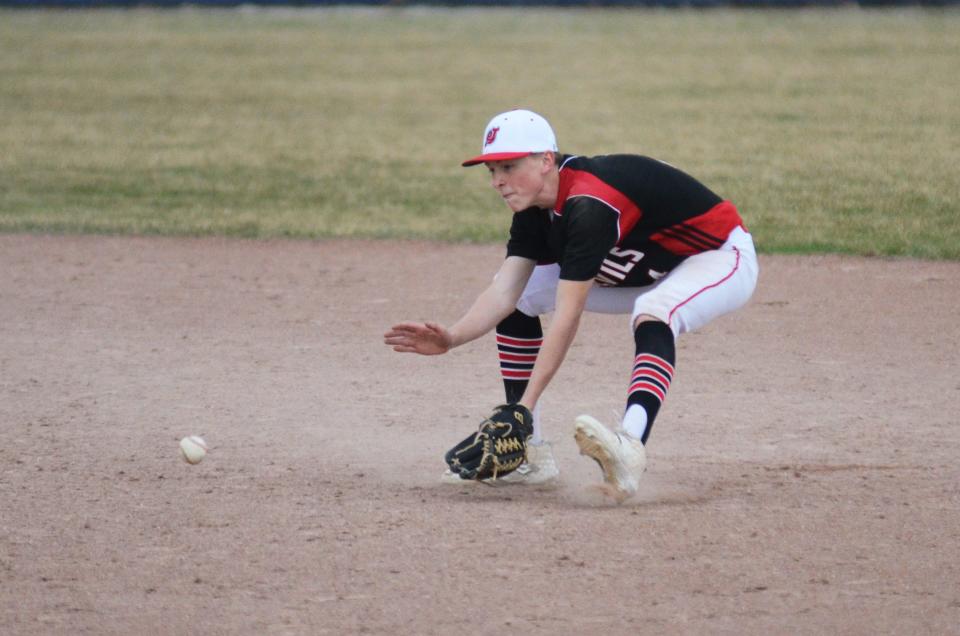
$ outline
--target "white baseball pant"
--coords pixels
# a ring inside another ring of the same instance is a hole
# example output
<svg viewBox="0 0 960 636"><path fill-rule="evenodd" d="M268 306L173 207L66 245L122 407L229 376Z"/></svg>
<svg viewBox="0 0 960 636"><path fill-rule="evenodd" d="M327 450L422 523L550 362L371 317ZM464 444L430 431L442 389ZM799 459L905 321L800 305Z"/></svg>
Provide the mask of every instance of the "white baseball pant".
<svg viewBox="0 0 960 636"><path fill-rule="evenodd" d="M758 263L751 234L739 227L734 229L720 248L690 256L674 269L653 284L645 287L607 287L595 286L590 290L586 305L586 311L610 314L631 314L631 328L638 315L651 315L668 324L675 336L699 329L718 317L731 312L745 305L754 291L758 275ZM558 264L536 266L517 304L520 311L532 317L554 311L560 271Z"/></svg>

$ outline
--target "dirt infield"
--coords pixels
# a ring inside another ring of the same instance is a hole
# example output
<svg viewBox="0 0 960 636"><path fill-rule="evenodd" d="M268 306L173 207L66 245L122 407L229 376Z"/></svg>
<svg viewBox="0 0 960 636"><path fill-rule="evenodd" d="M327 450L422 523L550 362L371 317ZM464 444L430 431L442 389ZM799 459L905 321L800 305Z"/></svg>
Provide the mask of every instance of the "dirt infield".
<svg viewBox="0 0 960 636"><path fill-rule="evenodd" d="M921 634L960 634L960 291L960 264L836 257L761 257L761 286L749 307L679 341L677 377L649 444L650 468L638 499L618 508L584 490L600 473L574 450L571 418L584 411L609 420L623 399L633 349L625 317L587 315L568 361L544 398L545 429L561 465L562 484L551 490L440 484L441 454L502 397L492 341L485 338L439 359L396 354L382 344L381 333L396 320L457 318L489 278L502 256L502 247L366 242L297 242L0 236L0 634L529 634ZM213 449L204 463L189 467L177 455L177 439L188 434L203 434Z"/></svg>

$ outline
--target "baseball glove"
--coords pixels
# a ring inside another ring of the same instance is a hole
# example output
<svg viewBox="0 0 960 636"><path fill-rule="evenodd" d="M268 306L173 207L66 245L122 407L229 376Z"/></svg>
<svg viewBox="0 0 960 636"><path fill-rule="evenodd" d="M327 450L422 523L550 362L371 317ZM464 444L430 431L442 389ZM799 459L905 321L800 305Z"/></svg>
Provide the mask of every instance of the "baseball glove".
<svg viewBox="0 0 960 636"><path fill-rule="evenodd" d="M477 432L472 434L448 451L444 457L451 471L465 480L479 480L496 479L513 471L526 460L527 439L533 434L533 418L531 412L524 406L518 404L497 406L491 415L481 423Z"/></svg>

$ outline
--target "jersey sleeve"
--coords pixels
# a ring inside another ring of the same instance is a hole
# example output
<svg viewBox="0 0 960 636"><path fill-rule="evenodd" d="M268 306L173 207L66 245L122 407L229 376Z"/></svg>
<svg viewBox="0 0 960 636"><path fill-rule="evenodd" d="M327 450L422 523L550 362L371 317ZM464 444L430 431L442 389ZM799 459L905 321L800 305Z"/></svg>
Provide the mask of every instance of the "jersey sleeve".
<svg viewBox="0 0 960 636"><path fill-rule="evenodd" d="M541 263L551 261L548 239L550 223L548 212L533 208L514 213L510 230L510 237L507 244L507 256L517 256L533 260Z"/></svg>
<svg viewBox="0 0 960 636"><path fill-rule="evenodd" d="M585 281L594 278L599 272L602 264L611 249L615 247L619 237L618 223L619 215L614 209L600 201L589 197L574 197L565 203L563 213L566 226L566 242L564 252L560 263L561 267L560 278L564 280L577 281Z"/></svg>

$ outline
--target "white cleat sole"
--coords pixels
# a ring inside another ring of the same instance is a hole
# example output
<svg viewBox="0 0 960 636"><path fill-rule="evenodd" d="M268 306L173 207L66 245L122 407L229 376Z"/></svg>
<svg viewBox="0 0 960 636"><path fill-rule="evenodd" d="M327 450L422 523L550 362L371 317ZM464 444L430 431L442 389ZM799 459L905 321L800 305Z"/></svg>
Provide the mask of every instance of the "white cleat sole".
<svg viewBox="0 0 960 636"><path fill-rule="evenodd" d="M646 459L644 447L638 440L633 440L624 434L613 432L590 415L581 415L576 418L574 436L581 453L595 460L599 465L603 473L604 483L599 489L620 504L638 491L640 478L646 467Z"/></svg>

